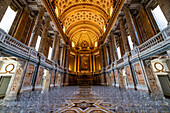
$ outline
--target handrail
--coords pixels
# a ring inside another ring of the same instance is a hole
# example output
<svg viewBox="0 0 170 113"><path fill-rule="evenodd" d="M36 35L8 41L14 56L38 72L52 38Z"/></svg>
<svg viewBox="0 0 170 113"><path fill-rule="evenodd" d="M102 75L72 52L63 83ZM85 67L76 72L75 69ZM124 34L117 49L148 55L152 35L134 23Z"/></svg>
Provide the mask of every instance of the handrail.
<svg viewBox="0 0 170 113"><path fill-rule="evenodd" d="M163 41L165 41L165 40L170 38L170 34L169 36L164 36L167 35L166 32L166 31L170 30L170 26L167 27L157 34L142 44L138 46L139 50L139 52L145 51L146 49L150 48L155 45Z"/></svg>
<svg viewBox="0 0 170 113"><path fill-rule="evenodd" d="M11 36L5 32L5 31L0 28L0 34L3 36L0 37L0 41L3 43L7 44L9 46L16 48L21 51L28 54L30 50L30 48L21 42Z"/></svg>

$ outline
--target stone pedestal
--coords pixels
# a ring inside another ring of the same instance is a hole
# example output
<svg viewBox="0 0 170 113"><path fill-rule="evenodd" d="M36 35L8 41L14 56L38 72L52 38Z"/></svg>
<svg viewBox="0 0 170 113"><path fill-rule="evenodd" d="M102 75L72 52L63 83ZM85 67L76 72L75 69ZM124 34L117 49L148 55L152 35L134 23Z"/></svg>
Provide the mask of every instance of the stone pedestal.
<svg viewBox="0 0 170 113"><path fill-rule="evenodd" d="M117 72L118 72L119 82L119 87L121 88L125 88L124 78L123 77L123 72L122 74L121 69L118 69Z"/></svg>
<svg viewBox="0 0 170 113"><path fill-rule="evenodd" d="M48 70L44 70L43 81L42 89L41 93L44 93L49 91L50 81L50 76L52 75L50 75Z"/></svg>

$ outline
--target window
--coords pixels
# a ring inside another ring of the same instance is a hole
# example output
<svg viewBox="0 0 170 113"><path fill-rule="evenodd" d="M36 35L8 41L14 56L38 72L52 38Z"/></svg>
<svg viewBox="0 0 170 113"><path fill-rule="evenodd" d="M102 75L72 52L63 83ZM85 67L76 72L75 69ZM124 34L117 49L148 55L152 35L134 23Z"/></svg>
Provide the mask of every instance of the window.
<svg viewBox="0 0 170 113"><path fill-rule="evenodd" d="M48 59L52 60L51 59L52 53L52 49L53 48L49 47Z"/></svg>
<svg viewBox="0 0 170 113"><path fill-rule="evenodd" d="M120 47L117 47L117 49L118 59L122 58L121 57Z"/></svg>
<svg viewBox="0 0 170 113"><path fill-rule="evenodd" d="M15 11L12 9L11 8L9 5L0 23L0 28L4 30L4 31L8 33L11 27L17 13L17 11Z"/></svg>
<svg viewBox="0 0 170 113"><path fill-rule="evenodd" d="M153 17L154 17L157 24L160 30L163 30L166 26L167 28L168 22L165 17L161 9L160 10L160 6L156 4L156 8L155 6L151 11L153 15Z"/></svg>
<svg viewBox="0 0 170 113"><path fill-rule="evenodd" d="M129 45L131 50L133 50L133 43L131 39L131 37L132 36L128 35L128 39Z"/></svg>
<svg viewBox="0 0 170 113"><path fill-rule="evenodd" d="M39 35L37 41L36 45L35 50L38 51L40 45L41 37Z"/></svg>

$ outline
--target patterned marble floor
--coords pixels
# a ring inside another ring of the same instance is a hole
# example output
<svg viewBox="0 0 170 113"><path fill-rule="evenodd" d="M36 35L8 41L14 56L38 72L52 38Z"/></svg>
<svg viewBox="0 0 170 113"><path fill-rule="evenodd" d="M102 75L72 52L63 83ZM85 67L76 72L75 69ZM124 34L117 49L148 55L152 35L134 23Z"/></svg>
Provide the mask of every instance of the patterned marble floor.
<svg viewBox="0 0 170 113"><path fill-rule="evenodd" d="M154 97L150 95L146 92L130 90L120 89L115 87L101 86L68 86L66 87L57 88L53 88L47 93L41 94L41 92L39 91L30 92L26 92L21 95L20 96L18 101L5 101L1 100L0 103L0 112L5 113L105 113L126 112L126 113L131 112L139 113L152 112L169 113L170 111L170 100L168 99L158 99L158 97L154 96Z"/></svg>

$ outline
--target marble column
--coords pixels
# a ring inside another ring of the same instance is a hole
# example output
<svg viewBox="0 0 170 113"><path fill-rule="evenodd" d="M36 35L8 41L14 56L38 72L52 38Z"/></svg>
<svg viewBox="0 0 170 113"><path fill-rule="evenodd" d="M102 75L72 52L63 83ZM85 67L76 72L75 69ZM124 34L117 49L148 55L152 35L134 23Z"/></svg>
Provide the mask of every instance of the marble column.
<svg viewBox="0 0 170 113"><path fill-rule="evenodd" d="M11 4L12 0L0 0L0 21L1 21L9 5Z"/></svg>
<svg viewBox="0 0 170 113"><path fill-rule="evenodd" d="M54 57L54 61L58 64L59 56L60 52L59 54L60 46L60 37L58 35L57 39L57 43Z"/></svg>
<svg viewBox="0 0 170 113"><path fill-rule="evenodd" d="M108 64L107 59L109 59L107 53L107 45L106 43L103 47L103 54L104 64L106 68Z"/></svg>
<svg viewBox="0 0 170 113"><path fill-rule="evenodd" d="M59 31L58 33L56 30L55 34L55 38L54 36L53 42L52 53L51 60L54 60L54 57L56 53L57 43Z"/></svg>
<svg viewBox="0 0 170 113"><path fill-rule="evenodd" d="M107 53L103 51L105 51L105 46L102 46L102 58L103 68L107 67L106 66L106 58L107 60L106 55L105 53Z"/></svg>
<svg viewBox="0 0 170 113"><path fill-rule="evenodd" d="M47 58L48 58L49 50L51 42L51 40L48 36L45 42L44 54L46 57Z"/></svg>
<svg viewBox="0 0 170 113"><path fill-rule="evenodd" d="M114 31L111 31L111 36L113 48L113 55L115 60L118 60L118 56L115 43L116 41L115 40Z"/></svg>
<svg viewBox="0 0 170 113"><path fill-rule="evenodd" d="M47 41L48 30L50 21L50 17L46 17L45 22L45 23L41 37L40 45L38 51L42 53L44 53L45 45L46 40Z"/></svg>
<svg viewBox="0 0 170 113"><path fill-rule="evenodd" d="M114 60L113 49L113 45L112 40L110 35L108 38L109 40L109 44L110 52L111 60L111 64Z"/></svg>
<svg viewBox="0 0 170 113"><path fill-rule="evenodd" d="M110 55L109 51L110 53L107 43L106 46L106 55L107 57L106 58L107 66L110 65L110 59L111 61Z"/></svg>
<svg viewBox="0 0 170 113"><path fill-rule="evenodd" d="M40 30L42 22L43 17L45 10L46 9L42 6L39 6L39 11L36 22L33 32L33 35L31 40L30 47L35 49L36 44L37 40Z"/></svg>
<svg viewBox="0 0 170 113"><path fill-rule="evenodd" d="M125 53L124 46L123 45L125 44L122 43L123 41L121 37L119 37L121 36L117 37L117 42L120 48L121 57L123 57Z"/></svg>
<svg viewBox="0 0 170 113"><path fill-rule="evenodd" d="M66 67L68 70L69 66L69 61L70 53L70 49L67 45L67 52L66 63Z"/></svg>
<svg viewBox="0 0 170 113"><path fill-rule="evenodd" d="M70 48L67 46L66 50L67 48L66 58L65 62L66 60L66 66L65 66L68 71L69 67L69 60L70 52ZM65 83L65 85L68 85L69 83L69 76L70 75L66 74Z"/></svg>
<svg viewBox="0 0 170 113"><path fill-rule="evenodd" d="M133 43L133 47L139 46L138 45L137 36L136 35L133 21L132 17L129 10L128 6L125 6L124 8L124 12L126 20L126 21L128 28L131 38L131 39Z"/></svg>
<svg viewBox="0 0 170 113"><path fill-rule="evenodd" d="M61 49L60 58L60 66L64 66L64 46L66 45L63 44Z"/></svg>
<svg viewBox="0 0 170 113"><path fill-rule="evenodd" d="M26 38L27 37L23 37L25 30L29 28L26 28L26 27L29 17L28 7L25 7L23 11L20 19L18 25L14 34L14 38L15 38L20 41L22 42L22 38Z"/></svg>
<svg viewBox="0 0 170 113"><path fill-rule="evenodd" d="M100 47L99 51L100 57L101 69L103 68L103 58L102 55L103 57L102 52L102 47Z"/></svg>
<svg viewBox="0 0 170 113"><path fill-rule="evenodd" d="M166 19L167 19L167 20L170 25L170 1L168 0L157 0L158 3L161 9L164 14Z"/></svg>
<svg viewBox="0 0 170 113"><path fill-rule="evenodd" d="M119 24L120 28L122 41L125 52L125 53L130 51L130 48L128 40L127 35L123 21L123 17L119 17L118 20L119 20Z"/></svg>

